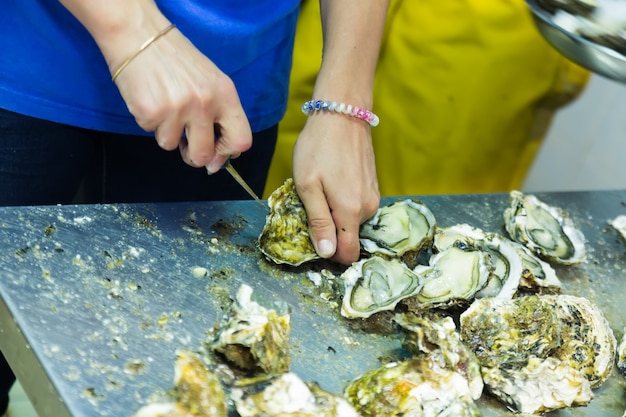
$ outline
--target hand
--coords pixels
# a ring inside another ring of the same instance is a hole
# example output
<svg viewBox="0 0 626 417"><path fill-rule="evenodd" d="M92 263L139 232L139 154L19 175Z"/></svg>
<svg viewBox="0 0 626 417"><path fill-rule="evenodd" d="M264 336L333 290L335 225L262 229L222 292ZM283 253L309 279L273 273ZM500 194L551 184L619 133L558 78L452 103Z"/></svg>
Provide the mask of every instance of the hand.
<svg viewBox="0 0 626 417"><path fill-rule="evenodd" d="M360 251L359 236L359 225L373 215L379 206L380 196L376 174L370 128L365 122L344 115L329 113L325 114L311 114L294 147L293 161L294 179L297 191L307 212L311 239L319 255L343 264L349 264L358 260Z"/></svg>
<svg viewBox="0 0 626 417"><path fill-rule="evenodd" d="M206 166L210 173L217 172L227 159L237 157L252 146L251 130L232 80L199 51L175 28L153 43L133 60L118 76L116 83L130 111L140 127L147 131L153 131L160 147L167 150L179 148L184 162L195 167Z"/></svg>

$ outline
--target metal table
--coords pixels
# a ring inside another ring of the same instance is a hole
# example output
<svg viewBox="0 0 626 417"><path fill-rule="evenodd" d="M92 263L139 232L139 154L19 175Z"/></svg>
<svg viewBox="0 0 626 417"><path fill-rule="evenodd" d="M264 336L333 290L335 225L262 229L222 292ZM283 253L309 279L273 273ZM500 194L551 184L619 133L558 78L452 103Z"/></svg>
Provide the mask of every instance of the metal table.
<svg viewBox="0 0 626 417"><path fill-rule="evenodd" d="M199 349L242 283L250 285L264 305L283 300L291 309L292 330L290 339L291 369L306 381L316 381L325 389L339 394L351 379L396 357L402 343L397 336L371 334L358 329L340 316L337 304L320 296L319 288L308 278L307 271L318 271L331 264L315 263L297 268L280 268L264 260L256 248L256 240L265 221L265 213L254 201L157 204L56 206L0 208L0 346L41 417L130 416L156 393L172 388L175 350L185 347ZM588 240L589 257L584 265L556 268L566 293L585 296L601 307L619 339L623 334L626 312L623 294L626 277L626 244L607 221L626 213L626 190L612 191L536 194L546 202L567 209ZM416 197L427 203L442 227L464 222L491 232L503 232L502 212L508 205L508 194L483 194ZM624 378L616 369L588 407L552 413L559 416L621 416L626 407ZM482 400L478 403L486 416L502 414L507 409L495 401ZM383 204L405 197L383 199Z"/></svg>

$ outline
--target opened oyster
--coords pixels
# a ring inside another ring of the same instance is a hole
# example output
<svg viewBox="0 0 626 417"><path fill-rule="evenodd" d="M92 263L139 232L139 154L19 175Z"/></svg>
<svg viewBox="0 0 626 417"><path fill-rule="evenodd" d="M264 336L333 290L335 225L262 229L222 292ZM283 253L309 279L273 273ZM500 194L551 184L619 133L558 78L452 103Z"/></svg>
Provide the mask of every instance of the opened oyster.
<svg viewBox="0 0 626 417"><path fill-rule="evenodd" d="M483 378L489 392L503 402L514 407L522 413L534 414L556 410L572 406L580 406L588 404L594 397L589 383L580 372L557 359L552 357L544 359L532 357L522 366L516 364L504 363L492 368L482 367Z"/></svg>
<svg viewBox="0 0 626 417"><path fill-rule="evenodd" d="M516 294L523 270L522 259L510 240L493 233L486 233L479 229L466 224L461 224L448 227L435 229L434 248L439 251L445 250L458 241L463 242L468 245L476 248L489 254L493 272L486 286L477 293L475 297L493 297L512 298Z"/></svg>
<svg viewBox="0 0 626 417"><path fill-rule="evenodd" d="M539 293L556 293L560 292L562 285L554 269L551 265L543 261L536 256L525 246L517 242L512 242L522 261L522 274L519 283L519 287L531 291Z"/></svg>
<svg viewBox="0 0 626 417"><path fill-rule="evenodd" d="M511 191L510 196L510 207L504 211L505 228L512 239L524 245L539 256L558 263L570 265L583 262L586 256L585 239L581 231L577 229L573 222L565 211L557 207L550 206L543 202L533 195L525 195L518 191Z"/></svg>
<svg viewBox="0 0 626 417"><path fill-rule="evenodd" d="M307 215L303 205L296 191L293 179L289 178L269 196L268 201L270 212L266 219L265 225L259 238L259 248L266 257L277 264L287 264L293 266L297 266L308 261L314 260L319 258L310 239Z"/></svg>
<svg viewBox="0 0 626 417"><path fill-rule="evenodd" d="M283 417L290 416L313 417L359 417L359 415L345 399L325 391L313 383L305 383L296 375L292 373L287 373L273 379L263 387L241 387L233 388L231 393L238 415L242 417Z"/></svg>
<svg viewBox="0 0 626 417"><path fill-rule="evenodd" d="M360 240L363 250L369 253L396 257L400 257L406 253L418 252L423 246L431 242L436 222L434 216L430 210L422 201L407 199L380 208L371 218L361 225L360 232Z"/></svg>
<svg viewBox="0 0 626 417"><path fill-rule="evenodd" d="M461 338L472 350L476 355L482 366L493 367L503 363L515 363L522 364L531 357L547 358L561 343L561 324L556 312L550 303L539 296L527 296L510 300L504 299L486 298L475 300L468 309L461 314L460 321Z"/></svg>
<svg viewBox="0 0 626 417"><path fill-rule="evenodd" d="M276 375L285 372L289 369L288 341L290 329L290 316L286 313L280 313L273 309L268 309L251 300L252 290L248 285L242 285L238 291L236 303L232 308L232 312L222 322L211 344L211 349L215 352L222 354L227 360L242 370L269 375Z"/></svg>
<svg viewBox="0 0 626 417"><path fill-rule="evenodd" d="M439 366L462 374L468 382L471 396L474 400L480 398L484 386L481 374L480 365L474 353L461 341L460 336L456 331L456 327L451 317L446 317L438 321L429 320L410 314L396 314L393 319L407 332L402 346L415 355L429 355Z"/></svg>
<svg viewBox="0 0 626 417"><path fill-rule="evenodd" d="M480 416L480 413L472 398L468 383L462 374L442 367L429 356L411 358L403 362L387 364L377 369L371 370L351 382L345 390L345 397L363 417L428 416Z"/></svg>
<svg viewBox="0 0 626 417"><path fill-rule="evenodd" d="M544 296L546 301L554 306L557 315L561 323L561 344L552 354L572 367L581 371L590 382L592 388L597 388L605 381L613 368L617 343L613 332L608 322L600 309L585 298L568 295Z"/></svg>
<svg viewBox="0 0 626 417"><path fill-rule="evenodd" d="M227 417L226 396L219 380L216 375L207 369L203 361L197 354L187 351L179 351L175 366L174 391L174 397L161 402L151 403L141 408L133 417Z"/></svg>
<svg viewBox="0 0 626 417"><path fill-rule="evenodd" d="M443 308L466 303L472 300L478 291L485 287L490 278L493 269L487 253L465 244L460 241L447 249L431 257L429 261L429 266L419 265L413 270L424 285L416 296L407 301L407 305L413 310L438 307Z"/></svg>
<svg viewBox="0 0 626 417"><path fill-rule="evenodd" d="M376 256L361 259L346 270L341 276L344 286L344 292L341 313L344 317L353 318L366 318L377 312L388 310L393 310L400 300L417 294L421 288L420 280L414 273L401 262L397 260L389 260Z"/></svg>

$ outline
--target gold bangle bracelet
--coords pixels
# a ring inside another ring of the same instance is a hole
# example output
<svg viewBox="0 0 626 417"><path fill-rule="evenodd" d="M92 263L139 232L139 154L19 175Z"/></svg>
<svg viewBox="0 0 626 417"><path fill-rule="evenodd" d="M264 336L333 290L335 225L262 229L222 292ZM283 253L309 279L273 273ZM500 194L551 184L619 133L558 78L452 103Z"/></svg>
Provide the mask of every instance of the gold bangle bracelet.
<svg viewBox="0 0 626 417"><path fill-rule="evenodd" d="M124 68L134 59L149 46L157 40L168 32L176 27L174 24L171 24L165 28L149 39L134 53L123 62L117 70L113 73L112 78L113 83Z"/></svg>

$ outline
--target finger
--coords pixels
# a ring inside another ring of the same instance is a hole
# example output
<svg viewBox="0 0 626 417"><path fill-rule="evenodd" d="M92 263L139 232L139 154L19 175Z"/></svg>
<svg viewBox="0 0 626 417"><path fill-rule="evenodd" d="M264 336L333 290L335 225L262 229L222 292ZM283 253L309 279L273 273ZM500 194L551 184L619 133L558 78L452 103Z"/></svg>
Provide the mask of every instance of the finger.
<svg viewBox="0 0 626 417"><path fill-rule="evenodd" d="M184 126L175 118L166 120L158 126L155 131L155 138L158 144L162 149L170 151L176 149L179 145L183 132Z"/></svg>
<svg viewBox="0 0 626 417"><path fill-rule="evenodd" d="M343 264L348 265L358 260L360 253L359 230L360 226L359 217L360 219L359 208L344 207L333 211L333 218L337 231L337 248L333 260Z"/></svg>
<svg viewBox="0 0 626 417"><path fill-rule="evenodd" d="M201 124L196 123L188 126L186 129L187 146L180 148L183 160L189 165L193 167L200 167L205 166L213 159L215 150L215 139L213 125Z"/></svg>
<svg viewBox="0 0 626 417"><path fill-rule="evenodd" d="M322 189L318 187L310 188L299 187L296 184L296 188L307 213L310 237L317 253L323 258L331 258L335 253L337 245L337 233L330 209Z"/></svg>
<svg viewBox="0 0 626 417"><path fill-rule="evenodd" d="M252 145L252 133L251 128L246 116L241 107L237 107L234 111L226 113L227 115L220 118L217 127L219 134L215 143L215 151L211 160L207 165L207 169L211 172L217 172L229 158L233 159L237 157L243 152L247 151Z"/></svg>

